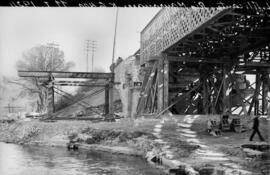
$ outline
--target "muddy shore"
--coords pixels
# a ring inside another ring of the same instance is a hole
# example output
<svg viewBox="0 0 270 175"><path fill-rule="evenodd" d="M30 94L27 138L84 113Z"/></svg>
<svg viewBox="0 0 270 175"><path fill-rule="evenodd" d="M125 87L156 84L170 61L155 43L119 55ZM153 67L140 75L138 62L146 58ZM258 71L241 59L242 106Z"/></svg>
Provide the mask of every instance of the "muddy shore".
<svg viewBox="0 0 270 175"><path fill-rule="evenodd" d="M225 173L226 168L220 166L222 162L213 161L206 163L199 158L196 158L196 153L201 148L199 144L191 144L186 141L176 133L178 124L177 122L183 123L182 118L174 118L166 120L156 119L140 119L136 120L122 119L116 122L107 122L93 123L89 121L68 121L42 122L37 120L29 121L16 121L8 123L0 123L0 142L4 142L29 145L66 147L69 142L76 143L80 149L88 149L132 156L139 156L147 159L149 163L154 164L166 170L167 174L203 174L207 171L210 174L221 172ZM248 132L240 134L232 133L222 133L223 137L212 137L206 135L202 126L199 127L196 125L204 123L203 118L197 118L191 126L192 129L198 133L198 139L208 144L209 148L221 151L226 157L245 167L253 167L249 170L256 168L256 172L260 172L262 163L261 158L256 155L251 157L246 155L243 148L240 147L239 140L244 140ZM163 153L167 151L163 147L171 146L170 150L173 150L173 158ZM167 146L157 142L161 140L159 135L156 135L155 130L162 134L163 141L167 142ZM163 126L161 130L157 128L161 123ZM230 142L224 140L230 137ZM269 155L266 155L266 160L268 161ZM251 173L254 174L264 174L262 173ZM195 157L191 157L193 154Z"/></svg>
<svg viewBox="0 0 270 175"><path fill-rule="evenodd" d="M88 121L67 121L45 122L35 120L33 121L16 121L8 123L0 123L0 142L28 145L44 146L63 147L67 147L67 144L71 142L76 143L79 147L79 149L88 149L113 153L116 154L122 154L132 156L139 156L147 159L150 164L155 164L154 158L159 155L160 145L154 142L155 136L150 131L148 126L157 123L153 120L149 121L140 126L138 126L140 122L134 123L134 121L128 120L124 120L117 123L100 123L96 124ZM175 168L177 167L168 161L170 160L165 161L162 165L161 162L156 162L158 167L169 173L169 168ZM137 124L137 128L133 126ZM163 158L159 157L160 161Z"/></svg>

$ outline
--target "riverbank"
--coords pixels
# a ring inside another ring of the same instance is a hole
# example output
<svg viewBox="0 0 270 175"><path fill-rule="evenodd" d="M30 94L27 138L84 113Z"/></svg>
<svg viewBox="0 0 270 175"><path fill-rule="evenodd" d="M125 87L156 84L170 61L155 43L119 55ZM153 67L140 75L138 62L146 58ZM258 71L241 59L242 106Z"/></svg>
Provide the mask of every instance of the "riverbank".
<svg viewBox="0 0 270 175"><path fill-rule="evenodd" d="M62 121L50 122L30 121L26 122L20 121L4 124L0 124L0 141L21 144L57 146L65 147L70 141L79 144L79 148L136 156L144 157L151 163L155 163L167 167L172 174L200 174L212 172L223 172L223 174L263 174L269 167L269 155L261 152L245 152L247 149L242 149L241 144L248 143L247 139L250 131L242 133L228 132L222 133L222 136L214 137L207 134L206 129L207 117L195 115L193 116L188 115L184 116L164 116L160 119L147 119L141 118L136 120L126 119L121 119L116 122L107 122L93 123L89 121ZM267 140L269 140L268 131L269 121L262 123L262 132Z"/></svg>
<svg viewBox="0 0 270 175"><path fill-rule="evenodd" d="M143 121L143 125L139 125L140 121L136 121L136 123L132 120L127 119L123 119L118 122L107 122L93 123L89 121L64 121L46 122L42 122L37 120L29 121L18 121L10 123L0 123L0 141L4 142L22 144L42 145L53 146L64 146L71 141L75 141L81 145L92 145L115 146L129 147L130 149L139 150L147 150L152 148L147 148L147 147L154 144L150 142L156 138L148 129L154 127L148 125L154 125L158 121L152 120Z"/></svg>
<svg viewBox="0 0 270 175"><path fill-rule="evenodd" d="M121 119L116 122L105 122L93 123L89 121L65 121L47 122L35 120L31 121L17 121L9 123L0 123L0 141L2 142L29 145L48 146L65 147L71 141L79 145L79 149L88 149L113 153L122 154L133 156L139 156L147 159L151 164L155 163L162 164L155 159L162 159L162 147L163 145L155 141L159 138L153 134L153 128L159 123L160 119L140 119L135 120L127 119ZM172 164L164 159L163 165L168 168L177 168L178 165Z"/></svg>

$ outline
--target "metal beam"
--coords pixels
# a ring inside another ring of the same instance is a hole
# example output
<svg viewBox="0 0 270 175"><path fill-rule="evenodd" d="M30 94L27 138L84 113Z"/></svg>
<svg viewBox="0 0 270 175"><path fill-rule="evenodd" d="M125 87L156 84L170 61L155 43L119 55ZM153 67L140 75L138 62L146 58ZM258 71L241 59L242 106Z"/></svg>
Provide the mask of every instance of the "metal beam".
<svg viewBox="0 0 270 175"><path fill-rule="evenodd" d="M81 86L94 87L104 87L107 85L105 84L91 84L93 85L89 84L91 85L85 84L71 84L73 83L69 84L68 83L66 84L56 84L54 85L65 86Z"/></svg>
<svg viewBox="0 0 270 175"><path fill-rule="evenodd" d="M270 63L252 62L239 62L231 61L223 59L206 58L200 57L190 57L186 56L182 57L172 56L168 56L168 60L171 62L184 62L197 63L214 64L234 64L240 67L266 67L266 68L270 67Z"/></svg>
<svg viewBox="0 0 270 175"><path fill-rule="evenodd" d="M182 57L178 56L180 57L174 56L168 56L168 60L171 62L184 62L199 63L203 63L218 64L231 63L228 61L224 61L220 59L207 58L197 57L190 57L186 56Z"/></svg>
<svg viewBox="0 0 270 175"><path fill-rule="evenodd" d="M110 79L114 76L113 75L112 73L105 73L93 72L89 73L83 72L67 72L55 71L51 72L45 71L23 71L19 70L18 72L18 76L23 77L48 77L51 75L55 78L75 78L92 79Z"/></svg>

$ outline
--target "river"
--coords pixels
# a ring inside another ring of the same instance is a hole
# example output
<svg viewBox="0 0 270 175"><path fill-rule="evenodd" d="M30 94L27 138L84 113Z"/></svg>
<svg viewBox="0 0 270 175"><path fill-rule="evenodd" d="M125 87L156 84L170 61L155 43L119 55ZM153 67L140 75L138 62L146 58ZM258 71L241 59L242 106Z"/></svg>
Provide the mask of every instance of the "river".
<svg viewBox="0 0 270 175"><path fill-rule="evenodd" d="M29 146L23 146L19 145L2 143L0 141L0 175L164 175L165 173L158 169L148 164L144 159L136 157L110 154L110 153L83 150L75 151L69 151L64 148Z"/></svg>

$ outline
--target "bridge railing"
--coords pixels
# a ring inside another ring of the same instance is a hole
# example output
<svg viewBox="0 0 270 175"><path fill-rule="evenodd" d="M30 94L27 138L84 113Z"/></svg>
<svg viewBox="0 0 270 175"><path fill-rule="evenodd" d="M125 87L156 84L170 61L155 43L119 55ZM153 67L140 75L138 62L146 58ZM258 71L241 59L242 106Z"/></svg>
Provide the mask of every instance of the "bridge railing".
<svg viewBox="0 0 270 175"><path fill-rule="evenodd" d="M141 55L140 63L142 64L149 60L150 56L156 56L167 49L169 47L174 44L185 36L190 33L210 19L225 9L223 8L212 7L210 8L200 8L196 7L192 8L185 8L171 7L169 8L162 8L143 30L141 33L141 40L140 57Z"/></svg>

